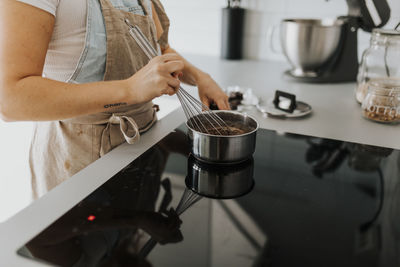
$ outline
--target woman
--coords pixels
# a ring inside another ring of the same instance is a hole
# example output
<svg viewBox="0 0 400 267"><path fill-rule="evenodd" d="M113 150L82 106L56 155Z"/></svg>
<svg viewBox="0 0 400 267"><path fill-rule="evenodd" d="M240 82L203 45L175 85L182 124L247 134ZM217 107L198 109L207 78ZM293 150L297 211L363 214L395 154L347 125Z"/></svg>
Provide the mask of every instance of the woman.
<svg viewBox="0 0 400 267"><path fill-rule="evenodd" d="M169 21L159 0L1 0L0 7L0 111L3 121L37 121L31 146L30 159L34 197L40 196L123 142L134 143L141 133L149 129L157 121L151 100L163 94L175 94L180 85L180 81L198 86L200 98L205 104L216 103L219 109L228 109L227 97L209 75L196 68L175 52L168 44ZM138 25L150 42L162 55L156 57L149 62L147 58L129 34L129 27L125 22L126 18L131 24Z"/></svg>

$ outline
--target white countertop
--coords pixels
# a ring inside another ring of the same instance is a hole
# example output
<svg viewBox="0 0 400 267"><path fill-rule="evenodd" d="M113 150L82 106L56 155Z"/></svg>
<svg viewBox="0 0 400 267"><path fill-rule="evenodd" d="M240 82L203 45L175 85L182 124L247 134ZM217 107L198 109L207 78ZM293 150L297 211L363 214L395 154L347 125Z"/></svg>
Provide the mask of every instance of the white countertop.
<svg viewBox="0 0 400 267"><path fill-rule="evenodd" d="M224 88L231 85L236 85L252 88L255 93L263 99L272 97L276 89L282 90L295 94L298 100L304 101L311 105L313 109L312 115L303 119L279 119L265 118L256 110L247 112L258 120L261 128L271 129L281 132L288 132L335 139L400 149L400 141L398 137L400 132L400 125L388 125L376 123L362 118L360 106L356 102L354 96L355 83L341 84L303 84L283 81L282 72L289 67L285 63L250 61L225 61L212 57L189 55L188 59L197 66L211 74L218 83ZM123 144L86 168L2 224L0 226L0 266L44 266L16 255L16 250L111 177L174 129L185 120L184 116L176 99L171 98L166 101L155 101L167 107L161 107L164 117L148 132L142 136L140 142L134 145Z"/></svg>
<svg viewBox="0 0 400 267"><path fill-rule="evenodd" d="M217 58L198 56L189 56L189 60L212 75L223 88L233 85L238 85L242 87L250 87L260 97L265 100L274 96L275 90L279 89L296 95L297 100L303 101L312 106L313 112L310 116L303 119L279 120L281 119L263 118L259 111L247 112L252 116L256 117L262 128L328 138L379 146L390 147L400 149L400 125L393 125L377 123L363 118L361 114L361 106L356 102L354 94L355 83L326 84L309 84L286 81L283 76L283 72L289 68L288 64L275 62L245 61L224 61Z"/></svg>

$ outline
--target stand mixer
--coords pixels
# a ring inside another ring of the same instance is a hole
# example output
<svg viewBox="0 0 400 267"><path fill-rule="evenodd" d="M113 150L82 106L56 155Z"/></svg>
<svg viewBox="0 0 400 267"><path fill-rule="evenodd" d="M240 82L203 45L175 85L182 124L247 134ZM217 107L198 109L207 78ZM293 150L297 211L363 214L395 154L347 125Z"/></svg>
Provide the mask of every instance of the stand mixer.
<svg viewBox="0 0 400 267"><path fill-rule="evenodd" d="M293 68L285 72L285 77L291 80L299 82L313 82L317 83L338 82L345 82L356 81L358 70L358 48L357 32L359 28L369 32L374 28L381 27L386 24L390 17L390 9L386 0L347 0L348 10L348 16L341 16L336 19L329 20L307 19L289 19L283 20L280 26L281 42L284 54Z"/></svg>

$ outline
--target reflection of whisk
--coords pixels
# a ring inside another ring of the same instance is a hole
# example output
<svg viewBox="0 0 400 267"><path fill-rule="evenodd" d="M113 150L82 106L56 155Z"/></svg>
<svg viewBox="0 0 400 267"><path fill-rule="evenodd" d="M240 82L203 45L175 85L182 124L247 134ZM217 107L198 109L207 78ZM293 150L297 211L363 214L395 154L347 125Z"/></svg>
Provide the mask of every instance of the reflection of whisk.
<svg viewBox="0 0 400 267"><path fill-rule="evenodd" d="M181 214L197 202L203 197L199 195L187 188L186 187L183 195L176 209L177 214L179 215Z"/></svg>
<svg viewBox="0 0 400 267"><path fill-rule="evenodd" d="M185 90L181 86L176 94L178 98L184 111L185 115L188 120L188 125L193 129L200 132L211 134L224 135L229 129L229 128L223 119L201 102L192 96ZM149 59L151 59L159 54L157 52L152 46L146 37L142 32L138 26L130 24L130 23L126 18L125 20L126 24L130 27L129 33L134 39Z"/></svg>
<svg viewBox="0 0 400 267"><path fill-rule="evenodd" d="M185 188L184 192L180 201L175 211L176 211L177 215L180 215L189 208L197 202L203 197L199 195L187 188ZM139 254L142 258L146 257L157 244L157 242L154 238L150 238L140 251Z"/></svg>

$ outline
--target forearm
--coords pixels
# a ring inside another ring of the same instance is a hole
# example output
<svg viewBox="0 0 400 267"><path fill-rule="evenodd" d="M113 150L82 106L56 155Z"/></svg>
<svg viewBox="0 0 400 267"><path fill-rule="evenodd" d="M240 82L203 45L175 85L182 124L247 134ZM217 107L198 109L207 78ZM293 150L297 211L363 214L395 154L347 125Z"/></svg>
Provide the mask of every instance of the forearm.
<svg viewBox="0 0 400 267"><path fill-rule="evenodd" d="M94 113L111 110L118 106L141 103L145 103L164 94L173 95L179 87L181 81L170 74L182 72L184 65L179 56L172 54L157 57L126 80L118 81L97 82L84 84L70 84L47 79L42 77L46 56L54 29L55 20L54 16L45 11L17 1L9 0L0 0L0 118L6 121L16 121L27 120L31 121L58 120Z"/></svg>
<svg viewBox="0 0 400 267"><path fill-rule="evenodd" d="M184 63L183 76L179 79L183 82L187 84L195 86L198 85L199 81L203 78L209 75L196 67L188 61L182 56L180 55L181 59ZM174 53L178 54L173 48L169 47L167 49L163 50L163 54L170 53Z"/></svg>
<svg viewBox="0 0 400 267"><path fill-rule="evenodd" d="M4 119L8 121L34 121L59 120L109 110L116 106L121 105L134 104L127 101L127 92L129 91L124 89L125 81L120 81L98 82L83 84L73 84L56 81L37 76L30 76L14 82L9 82L6 86L9 88L1 90L1 108Z"/></svg>

